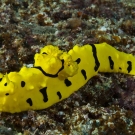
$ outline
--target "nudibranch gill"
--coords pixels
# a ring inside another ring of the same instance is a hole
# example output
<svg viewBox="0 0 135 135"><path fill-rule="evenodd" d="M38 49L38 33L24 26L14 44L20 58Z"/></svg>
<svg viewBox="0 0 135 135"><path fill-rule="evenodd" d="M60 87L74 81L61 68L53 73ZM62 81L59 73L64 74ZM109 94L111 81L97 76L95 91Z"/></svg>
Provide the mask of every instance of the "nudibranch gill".
<svg viewBox="0 0 135 135"><path fill-rule="evenodd" d="M0 73L0 112L8 112L12 113L25 111L28 110L38 110L47 108L56 103L70 96L74 92L84 85L90 78L94 76L99 72L119 72L127 74L135 75L135 58L132 54L128 54L119 51L114 48L105 42L100 44L89 44L82 46L75 45L70 51L66 52L60 50L57 46L49 45L46 46L40 50L40 53L35 54L34 60L35 60L34 66L30 68L26 67L22 67L19 72L11 72L5 75Z"/></svg>

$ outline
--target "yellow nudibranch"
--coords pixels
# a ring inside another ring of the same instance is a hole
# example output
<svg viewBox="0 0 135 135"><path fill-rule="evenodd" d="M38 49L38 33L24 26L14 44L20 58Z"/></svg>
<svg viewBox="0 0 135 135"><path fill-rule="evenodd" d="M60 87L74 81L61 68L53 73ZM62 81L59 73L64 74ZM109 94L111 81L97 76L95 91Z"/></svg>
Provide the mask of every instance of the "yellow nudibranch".
<svg viewBox="0 0 135 135"><path fill-rule="evenodd" d="M70 51L66 52L59 50L59 48L55 46L49 45L41 49L40 53L35 54L35 61L34 66L30 68L24 67L23 66L19 72L11 72L8 74L0 74L0 111L4 112L8 112L12 113L25 111L28 110L37 110L44 109L70 96L74 92L84 85L90 78L94 76L99 72L119 72L128 74L135 75L135 58L133 55L124 53L125 52L120 52L106 43L102 43L100 44L88 44L81 47L76 44Z"/></svg>

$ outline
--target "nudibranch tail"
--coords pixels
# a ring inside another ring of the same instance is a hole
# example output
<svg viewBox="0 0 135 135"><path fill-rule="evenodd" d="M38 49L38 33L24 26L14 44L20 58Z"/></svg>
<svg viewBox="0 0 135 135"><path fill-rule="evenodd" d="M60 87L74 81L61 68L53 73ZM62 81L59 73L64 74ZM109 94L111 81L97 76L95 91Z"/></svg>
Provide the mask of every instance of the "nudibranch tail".
<svg viewBox="0 0 135 135"><path fill-rule="evenodd" d="M88 80L94 76L99 72L120 72L128 74L135 75L135 58L133 55L124 53L125 52L120 52L106 43L101 44L89 44L82 46L75 45L69 52L65 52L61 50L56 46L48 45L41 49L40 53L35 54L35 61L34 66L30 68L24 67L23 66L19 72L12 72L4 75L0 73L0 111L14 113L34 109L32 110L37 110L44 109L70 96L74 92L84 85Z"/></svg>
<svg viewBox="0 0 135 135"><path fill-rule="evenodd" d="M128 74L135 75L135 57L131 54L127 54L123 52L121 52L117 50L113 47L107 44L108 43L103 43L101 44L95 44L96 47L98 60L100 64L99 71L100 72L119 72Z"/></svg>

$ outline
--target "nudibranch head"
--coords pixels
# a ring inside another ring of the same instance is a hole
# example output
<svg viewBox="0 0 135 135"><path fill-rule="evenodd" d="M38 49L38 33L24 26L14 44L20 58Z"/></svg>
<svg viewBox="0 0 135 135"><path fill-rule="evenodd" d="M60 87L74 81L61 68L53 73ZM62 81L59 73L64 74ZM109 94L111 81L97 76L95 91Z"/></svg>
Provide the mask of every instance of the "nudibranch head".
<svg viewBox="0 0 135 135"><path fill-rule="evenodd" d="M51 77L59 77L59 79L64 79L68 77L70 77L76 74L78 69L78 67L77 63L73 61L71 56L66 52L64 52L61 50L56 46L49 45L42 48L40 53L35 55L35 62L34 67L38 67L43 68L42 69L46 74L47 75Z"/></svg>

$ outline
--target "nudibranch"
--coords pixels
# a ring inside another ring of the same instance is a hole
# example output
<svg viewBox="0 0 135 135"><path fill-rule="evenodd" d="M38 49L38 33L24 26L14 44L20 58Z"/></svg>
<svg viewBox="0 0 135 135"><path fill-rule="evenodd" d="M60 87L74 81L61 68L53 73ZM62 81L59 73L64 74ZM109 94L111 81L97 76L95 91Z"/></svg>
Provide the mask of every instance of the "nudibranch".
<svg viewBox="0 0 135 135"><path fill-rule="evenodd" d="M25 111L28 110L38 110L47 108L56 103L70 96L74 92L84 85L88 80L94 76L99 72L119 72L128 74L135 75L135 58L132 54L128 54L119 51L114 48L106 43L99 44L89 44L82 46L75 45L70 51L66 52L62 51L56 46L48 45L41 49L39 53L35 54L34 60L35 60L34 66L30 68L26 67L22 67L19 72L11 72L8 74L0 74L0 112L8 112L12 113Z"/></svg>

